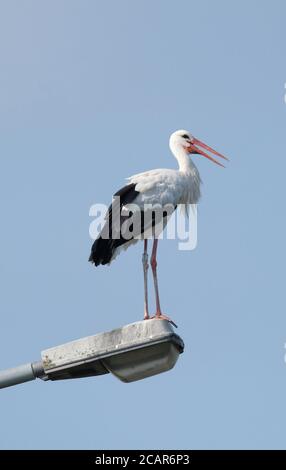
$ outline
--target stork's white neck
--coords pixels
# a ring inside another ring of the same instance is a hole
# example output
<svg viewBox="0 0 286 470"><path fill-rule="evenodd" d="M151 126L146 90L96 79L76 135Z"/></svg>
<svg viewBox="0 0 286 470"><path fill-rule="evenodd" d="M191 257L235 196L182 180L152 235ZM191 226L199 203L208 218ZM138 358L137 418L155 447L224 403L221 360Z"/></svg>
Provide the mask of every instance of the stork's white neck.
<svg viewBox="0 0 286 470"><path fill-rule="evenodd" d="M196 168L190 157L188 153L183 147L182 145L176 144L170 144L170 147L173 154L177 160L179 165L179 170L185 173L193 172L191 171L195 168Z"/></svg>

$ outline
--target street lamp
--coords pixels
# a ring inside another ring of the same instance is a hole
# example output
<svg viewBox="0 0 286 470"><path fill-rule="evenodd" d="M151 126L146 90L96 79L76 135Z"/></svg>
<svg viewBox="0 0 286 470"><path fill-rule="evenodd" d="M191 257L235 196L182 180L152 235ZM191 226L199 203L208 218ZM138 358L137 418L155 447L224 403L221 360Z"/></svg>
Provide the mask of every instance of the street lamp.
<svg viewBox="0 0 286 470"><path fill-rule="evenodd" d="M174 331L170 323L165 320L152 319L133 323L111 331L80 339L42 351L41 355L42 361L30 363L0 372L0 389L39 378L43 380L58 380L79 378L106 374L110 372L123 382L131 382L170 370L176 363L179 355L184 349L183 340Z"/></svg>

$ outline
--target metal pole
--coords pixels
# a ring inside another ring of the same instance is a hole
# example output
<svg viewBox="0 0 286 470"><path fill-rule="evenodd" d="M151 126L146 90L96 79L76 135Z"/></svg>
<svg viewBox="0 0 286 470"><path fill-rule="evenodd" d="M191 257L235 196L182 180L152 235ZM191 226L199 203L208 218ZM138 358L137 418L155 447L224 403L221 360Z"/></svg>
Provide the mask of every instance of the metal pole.
<svg viewBox="0 0 286 470"><path fill-rule="evenodd" d="M44 370L41 361L40 362L30 363L25 364L20 366L0 371L0 389L3 388L8 387L29 381L34 380L44 374Z"/></svg>

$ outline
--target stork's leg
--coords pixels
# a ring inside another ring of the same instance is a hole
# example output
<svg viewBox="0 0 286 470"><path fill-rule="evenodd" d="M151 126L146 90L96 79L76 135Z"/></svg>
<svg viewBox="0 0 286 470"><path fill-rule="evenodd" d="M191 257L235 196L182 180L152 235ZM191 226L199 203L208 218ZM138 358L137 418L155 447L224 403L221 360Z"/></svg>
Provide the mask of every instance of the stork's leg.
<svg viewBox="0 0 286 470"><path fill-rule="evenodd" d="M162 315L160 304L157 274L157 255L158 239L154 237L151 259L151 264L153 276L155 292L156 304L156 317L158 317Z"/></svg>
<svg viewBox="0 0 286 470"><path fill-rule="evenodd" d="M149 319L148 300L148 289L147 274L149 265L148 264L148 253L147 251L148 239L144 239L144 251L142 256L142 260L144 277L144 320Z"/></svg>
<svg viewBox="0 0 286 470"><path fill-rule="evenodd" d="M157 255L158 239L154 238L154 239L151 258L151 264L153 276L155 292L156 304L156 311L155 318L160 319L167 320L176 327L178 326L167 316L162 313L160 303L158 284L157 271Z"/></svg>

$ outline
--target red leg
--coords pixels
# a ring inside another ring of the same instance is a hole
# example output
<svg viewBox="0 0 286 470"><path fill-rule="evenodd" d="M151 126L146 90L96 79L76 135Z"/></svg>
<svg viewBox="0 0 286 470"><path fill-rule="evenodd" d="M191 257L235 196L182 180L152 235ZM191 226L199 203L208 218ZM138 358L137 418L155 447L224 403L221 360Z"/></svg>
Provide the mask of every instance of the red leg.
<svg viewBox="0 0 286 470"><path fill-rule="evenodd" d="M154 238L152 253L151 258L151 264L153 276L155 292L156 304L156 317L158 317L162 315L160 304L157 274L157 255L158 239Z"/></svg>
<svg viewBox="0 0 286 470"><path fill-rule="evenodd" d="M149 319L148 302L148 289L147 274L149 265L148 264L148 254L147 249L148 239L144 239L144 251L142 256L142 260L144 277L144 320Z"/></svg>
<svg viewBox="0 0 286 470"><path fill-rule="evenodd" d="M157 270L157 255L158 239L154 238L154 240L151 258L151 264L153 276L155 292L156 304L156 311L155 318L164 320L168 320L171 323L176 327L178 326L167 316L162 313L160 304L159 293L158 285Z"/></svg>

